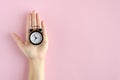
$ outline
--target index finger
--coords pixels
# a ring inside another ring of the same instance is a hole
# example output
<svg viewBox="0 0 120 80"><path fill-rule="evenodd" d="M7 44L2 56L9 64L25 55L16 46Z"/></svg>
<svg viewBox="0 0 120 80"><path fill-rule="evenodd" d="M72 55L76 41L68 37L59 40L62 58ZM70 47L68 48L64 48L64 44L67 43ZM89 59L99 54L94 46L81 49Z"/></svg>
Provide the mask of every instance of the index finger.
<svg viewBox="0 0 120 80"><path fill-rule="evenodd" d="M27 16L26 27L26 40L28 40L29 34L29 29L31 29L31 14L30 12Z"/></svg>

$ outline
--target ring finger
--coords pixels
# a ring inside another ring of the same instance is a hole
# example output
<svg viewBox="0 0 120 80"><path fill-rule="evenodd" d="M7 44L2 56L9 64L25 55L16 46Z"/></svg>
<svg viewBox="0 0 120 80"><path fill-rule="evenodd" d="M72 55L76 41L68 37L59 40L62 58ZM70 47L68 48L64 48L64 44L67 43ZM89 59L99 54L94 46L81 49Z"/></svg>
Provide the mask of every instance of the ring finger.
<svg viewBox="0 0 120 80"><path fill-rule="evenodd" d="M39 29L41 28L41 24L39 15L40 14L36 13L36 19L37 25Z"/></svg>

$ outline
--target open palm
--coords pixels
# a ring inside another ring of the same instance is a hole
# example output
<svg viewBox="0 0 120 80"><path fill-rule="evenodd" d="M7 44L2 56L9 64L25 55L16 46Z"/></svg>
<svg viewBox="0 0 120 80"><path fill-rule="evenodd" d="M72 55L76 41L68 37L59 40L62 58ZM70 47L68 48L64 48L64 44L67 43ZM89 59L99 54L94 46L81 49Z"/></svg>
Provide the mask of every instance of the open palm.
<svg viewBox="0 0 120 80"><path fill-rule="evenodd" d="M29 13L27 17L26 30L26 40L24 43L19 36L15 33L12 34L12 36L15 41L19 47L25 55L26 56L29 58L36 58L34 59L43 58L44 57L48 47L48 40L46 31L45 27L43 23L43 21L40 21L39 14L34 11L31 12L33 13ZM30 29L36 30L37 29L41 29L42 27L43 38L44 36L42 43L38 45L34 45L30 43L29 38L30 33L29 32Z"/></svg>

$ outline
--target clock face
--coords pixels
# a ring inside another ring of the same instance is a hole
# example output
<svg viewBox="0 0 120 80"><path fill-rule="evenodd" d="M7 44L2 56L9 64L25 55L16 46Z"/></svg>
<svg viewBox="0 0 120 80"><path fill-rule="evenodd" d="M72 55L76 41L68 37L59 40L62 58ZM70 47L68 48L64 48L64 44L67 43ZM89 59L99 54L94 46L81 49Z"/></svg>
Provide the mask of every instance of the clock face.
<svg viewBox="0 0 120 80"><path fill-rule="evenodd" d="M35 31L31 33L29 39L30 37L30 42L35 45L37 45L41 43L43 39L42 33L39 32L39 31Z"/></svg>

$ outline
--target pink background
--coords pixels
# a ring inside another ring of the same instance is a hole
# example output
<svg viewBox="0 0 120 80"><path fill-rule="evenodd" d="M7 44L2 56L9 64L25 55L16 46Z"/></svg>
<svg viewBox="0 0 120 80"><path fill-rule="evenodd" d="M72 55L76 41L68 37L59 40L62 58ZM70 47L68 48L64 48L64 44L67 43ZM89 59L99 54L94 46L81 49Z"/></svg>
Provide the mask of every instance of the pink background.
<svg viewBox="0 0 120 80"><path fill-rule="evenodd" d="M0 3L0 39L0 80L27 80L28 70L28 62L26 58L22 53L16 44L13 40L10 33L14 32L18 33L22 38L24 41L25 33L25 28L26 14L30 11L34 9L38 11L41 15L41 19L45 22L48 34L49 42L49 47L48 52L46 57L45 68L45 72L46 80L120 80L120 0L1 0Z"/></svg>

